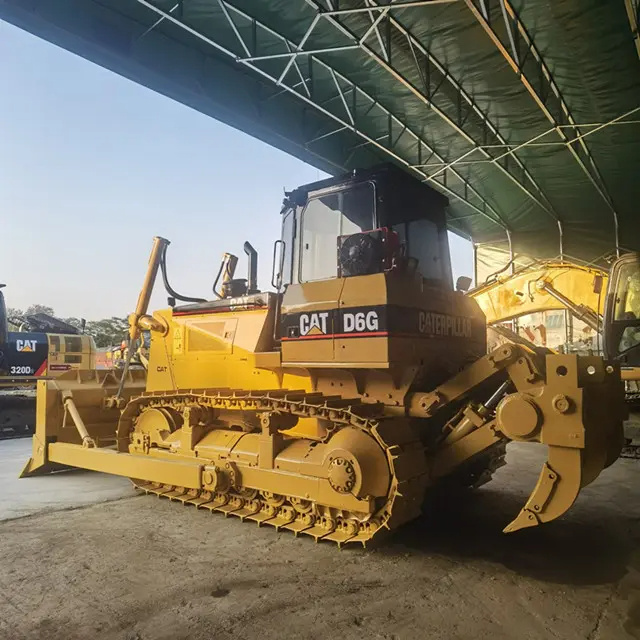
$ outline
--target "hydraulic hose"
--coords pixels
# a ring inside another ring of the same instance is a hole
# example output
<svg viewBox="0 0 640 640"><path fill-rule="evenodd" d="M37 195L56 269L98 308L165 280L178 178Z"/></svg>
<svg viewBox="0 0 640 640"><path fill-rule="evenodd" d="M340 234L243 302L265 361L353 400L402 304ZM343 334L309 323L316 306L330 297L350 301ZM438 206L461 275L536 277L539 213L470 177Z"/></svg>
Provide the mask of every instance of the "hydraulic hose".
<svg viewBox="0 0 640 640"><path fill-rule="evenodd" d="M177 300L185 302L199 303L206 302L206 299L186 296L180 294L172 288L168 280L166 261L166 253L168 244L163 246L160 262L160 266L164 287L169 295Z"/></svg>

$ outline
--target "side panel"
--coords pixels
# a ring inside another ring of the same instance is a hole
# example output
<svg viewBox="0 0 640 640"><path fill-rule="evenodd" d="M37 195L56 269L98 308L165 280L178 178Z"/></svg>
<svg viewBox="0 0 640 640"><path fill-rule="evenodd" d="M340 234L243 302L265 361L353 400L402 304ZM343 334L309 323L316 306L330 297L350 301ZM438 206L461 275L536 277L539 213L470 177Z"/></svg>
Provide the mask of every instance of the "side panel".
<svg viewBox="0 0 640 640"><path fill-rule="evenodd" d="M171 327L166 337L152 332L147 383L147 391L161 391L198 388L271 389L285 388L310 390L311 381L305 371L293 371L284 375L278 367L279 359L273 370L256 367L256 355L270 351L273 347L273 318L275 310L271 307L254 310L211 312L195 313L181 316L173 314L171 309L157 312L153 315Z"/></svg>
<svg viewBox="0 0 640 640"><path fill-rule="evenodd" d="M46 373L48 350L47 334L26 332L9 332L7 342L3 347L2 368L11 376L40 376Z"/></svg>
<svg viewBox="0 0 640 640"><path fill-rule="evenodd" d="M332 284L336 281L309 283L290 287L284 296L281 324L283 365L298 364L317 368L330 361L336 367L371 368L387 368L395 363L405 366L435 366L446 361L448 370L455 371L464 364L483 355L486 350L486 333L484 317L477 304L462 294L441 288L429 287L419 275L389 273L343 278L338 301L329 301L324 285Z"/></svg>
<svg viewBox="0 0 640 640"><path fill-rule="evenodd" d="M334 335L336 331L334 310L338 308L341 295L346 279L337 277L336 279L298 284L288 286L282 300L281 317L282 362L301 363L325 363L334 361Z"/></svg>

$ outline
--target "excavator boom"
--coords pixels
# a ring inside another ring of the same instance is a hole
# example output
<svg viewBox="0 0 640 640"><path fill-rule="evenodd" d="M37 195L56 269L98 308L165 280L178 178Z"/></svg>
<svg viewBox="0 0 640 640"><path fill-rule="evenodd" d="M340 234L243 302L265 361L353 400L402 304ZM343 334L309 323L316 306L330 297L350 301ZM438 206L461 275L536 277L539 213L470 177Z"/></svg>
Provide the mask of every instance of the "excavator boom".
<svg viewBox="0 0 640 640"><path fill-rule="evenodd" d="M603 291L607 281L607 273L599 269L585 267L569 262L540 261L524 267L512 274L501 275L469 291L469 295L476 300L485 314L488 325L500 323L525 315L541 311L558 310L569 310L574 317L585 322L594 330L601 330L605 303Z"/></svg>

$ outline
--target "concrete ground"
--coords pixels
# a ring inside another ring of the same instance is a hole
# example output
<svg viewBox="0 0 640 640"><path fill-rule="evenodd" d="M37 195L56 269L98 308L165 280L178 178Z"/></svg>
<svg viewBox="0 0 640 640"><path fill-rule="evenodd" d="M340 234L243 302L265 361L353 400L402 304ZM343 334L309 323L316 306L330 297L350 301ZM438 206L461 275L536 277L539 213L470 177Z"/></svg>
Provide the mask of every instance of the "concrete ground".
<svg viewBox="0 0 640 640"><path fill-rule="evenodd" d="M50 639L149 640L274 638L498 639L610 640L640 637L640 461L620 460L582 493L570 513L555 523L505 536L500 530L524 503L545 454L533 446L510 445L507 466L499 470L494 481L463 500L445 504L399 531L386 545L372 551L323 544L151 497L136 496L126 480L78 471L44 478L14 479L30 449L27 440L0 442L0 470L4 488L0 504L0 638L14 640Z"/></svg>
<svg viewBox="0 0 640 640"><path fill-rule="evenodd" d="M0 441L0 485L6 488L0 495L0 521L46 512L75 508L137 495L128 479L104 474L81 470L19 480L18 476L30 456L31 438Z"/></svg>

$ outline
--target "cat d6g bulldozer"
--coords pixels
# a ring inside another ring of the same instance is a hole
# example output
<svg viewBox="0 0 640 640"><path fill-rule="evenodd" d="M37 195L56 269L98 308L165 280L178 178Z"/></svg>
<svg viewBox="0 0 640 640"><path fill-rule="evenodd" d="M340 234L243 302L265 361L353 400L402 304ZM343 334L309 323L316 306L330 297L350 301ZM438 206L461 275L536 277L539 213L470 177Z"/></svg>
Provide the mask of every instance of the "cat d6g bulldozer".
<svg viewBox="0 0 640 640"><path fill-rule="evenodd" d="M167 240L156 238L136 311L129 317L132 342L146 329L151 333L148 372L136 370L76 372L39 383L36 434L24 477L73 466L127 476L144 492L337 543L364 543L419 516L426 496L434 488L485 483L503 460L507 441L542 443L548 447L548 458L529 499L505 531L538 525L560 516L571 506L579 492L620 455L624 401L619 366L597 357L540 354L517 344L506 344L486 355L485 319L476 302L453 288L445 218L447 198L398 169L385 166L313 183L286 194L282 211L282 235L274 249L273 292L258 291L256 253L247 242L248 279L234 278L238 258L225 254L214 289L215 299L185 297L172 289L167 277ZM170 297L168 308L148 314L150 294L159 269Z"/></svg>

